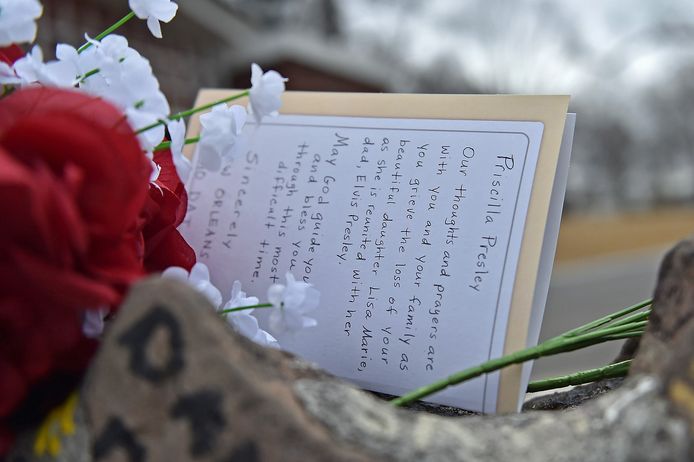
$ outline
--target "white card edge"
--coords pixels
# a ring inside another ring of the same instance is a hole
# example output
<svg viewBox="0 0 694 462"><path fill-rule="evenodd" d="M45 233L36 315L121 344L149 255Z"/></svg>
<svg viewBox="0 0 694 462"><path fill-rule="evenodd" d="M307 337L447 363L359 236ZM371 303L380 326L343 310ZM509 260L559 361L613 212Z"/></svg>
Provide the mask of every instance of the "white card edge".
<svg viewBox="0 0 694 462"><path fill-rule="evenodd" d="M526 345L530 347L538 342L548 294L554 259L556 250L566 189L576 121L576 113L567 113L558 160L544 235L537 282L534 292ZM530 378L534 361L527 361L522 367L518 404L518 411L520 411L525 399L526 391Z"/></svg>

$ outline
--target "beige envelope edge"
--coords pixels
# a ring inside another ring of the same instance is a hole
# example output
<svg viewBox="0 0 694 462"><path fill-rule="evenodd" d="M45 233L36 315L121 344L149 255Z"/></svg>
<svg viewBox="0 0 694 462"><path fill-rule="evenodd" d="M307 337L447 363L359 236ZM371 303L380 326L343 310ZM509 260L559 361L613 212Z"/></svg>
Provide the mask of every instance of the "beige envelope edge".
<svg viewBox="0 0 694 462"><path fill-rule="evenodd" d="M283 94L281 113L288 114L442 119L501 120L538 121L544 123L544 128L540 152L522 244L520 259L513 294L504 350L506 354L526 348L526 340L544 233L569 100L569 96L501 95L446 95L292 92ZM497 407L497 413L516 412L521 376L521 364L501 370ZM199 92L196 107L237 94L239 90L217 89L204 89ZM194 116L189 123L188 137L197 136L200 130L199 116ZM195 148L188 146L185 154L191 158ZM247 98L242 98L230 104L247 104Z"/></svg>

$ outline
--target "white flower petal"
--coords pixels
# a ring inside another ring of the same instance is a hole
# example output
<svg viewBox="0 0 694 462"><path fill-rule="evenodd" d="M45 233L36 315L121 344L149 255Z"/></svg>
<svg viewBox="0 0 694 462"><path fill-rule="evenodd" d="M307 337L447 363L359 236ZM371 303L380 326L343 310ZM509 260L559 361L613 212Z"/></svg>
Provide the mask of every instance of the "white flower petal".
<svg viewBox="0 0 694 462"><path fill-rule="evenodd" d="M156 38L162 38L161 28L159 22L160 21L167 23L171 21L175 16L178 8L177 4L169 0L129 0L129 5L131 9L139 19L146 19L149 30Z"/></svg>
<svg viewBox="0 0 694 462"><path fill-rule="evenodd" d="M244 147L245 143L239 142L241 133L245 124L247 116L245 109L237 105L228 107L224 103L213 107L211 111L201 116L200 120L202 128L198 145L198 154L200 158L200 165L207 170L216 171L221 167L221 161L233 158L240 149Z"/></svg>
<svg viewBox="0 0 694 462"><path fill-rule="evenodd" d="M251 306L256 305L260 302L257 297L247 297L245 292L241 291L241 283L237 279L233 284L229 301L225 304L223 308L224 310L242 307L247 306ZM243 313L249 314L254 310L252 309L248 310L244 310Z"/></svg>
<svg viewBox="0 0 694 462"><path fill-rule="evenodd" d="M262 69L257 64L253 63L251 69L251 88L249 92L249 99L250 103L249 110L254 116L259 124L264 116L275 116L281 105L281 95L285 89L285 82L288 80L275 71L270 71L263 74Z"/></svg>
<svg viewBox="0 0 694 462"><path fill-rule="evenodd" d="M21 80L15 73L14 69L5 62L0 62L0 84L5 85L11 85L20 84Z"/></svg>
<svg viewBox="0 0 694 462"><path fill-rule="evenodd" d="M277 309L271 313L269 319L271 331L274 333L280 333L290 331L297 331L307 327L313 327L318 323L315 319L305 316L305 314L317 308L320 296L319 292L309 284L302 281L297 281L290 272L286 274L287 285L275 284L268 289L268 299Z"/></svg>
<svg viewBox="0 0 694 462"><path fill-rule="evenodd" d="M168 123L167 127L171 140L171 149L172 159L178 175L182 182L186 183L192 171L192 165L189 159L183 154L183 150L185 143L186 126L183 120L176 120Z"/></svg>
<svg viewBox="0 0 694 462"><path fill-rule="evenodd" d="M109 312L107 309L101 308L94 310L86 310L83 315L82 333L89 338L99 338L104 330L104 320Z"/></svg>
<svg viewBox="0 0 694 462"><path fill-rule="evenodd" d="M158 20L155 17L151 16L147 18L147 25L150 31L155 38L163 38L163 37L160 24Z"/></svg>
<svg viewBox="0 0 694 462"><path fill-rule="evenodd" d="M84 74L98 68L99 72L79 83L81 89L107 100L125 112L133 129L137 130L164 119L169 115L170 109L167 99L160 90L158 80L154 75L149 61L129 46L126 38L112 33L100 41L89 41L94 45L78 56L77 61L78 74ZM137 135L143 150L152 150L164 139L165 127L161 125ZM60 54L68 60L72 51L61 47Z"/></svg>
<svg viewBox="0 0 694 462"><path fill-rule="evenodd" d="M257 334L259 327L257 319L253 316L249 314L241 312L237 312L235 313L230 313L228 318L229 322L238 332L247 337L252 339Z"/></svg>
<svg viewBox="0 0 694 462"><path fill-rule="evenodd" d="M205 296L212 304L215 310L219 309L222 302L221 292L209 281L209 271L204 263L196 263L189 274L185 269L177 267L172 267L168 268L162 273L162 277L185 282L197 291Z"/></svg>
<svg viewBox="0 0 694 462"><path fill-rule="evenodd" d="M180 267L169 267L162 272L162 276L163 278L187 282L189 274L184 268Z"/></svg>
<svg viewBox="0 0 694 462"><path fill-rule="evenodd" d="M39 18L42 14L43 10L41 3L37 0L2 0L0 3L0 47L4 47L16 43L22 43L33 42L36 36L37 28L35 20Z"/></svg>
<svg viewBox="0 0 694 462"><path fill-rule="evenodd" d="M72 62L66 61L51 61L47 63L43 63L43 54L40 47L37 45L32 48L30 53L15 62L13 67L23 86L38 83L45 86L64 87L72 87L76 84L75 79L79 72Z"/></svg>
<svg viewBox="0 0 694 462"><path fill-rule="evenodd" d="M161 166L156 163L152 160L150 160L150 163L152 168L152 172L150 175L150 180L149 178L150 183L152 183L156 181L159 177L161 172Z"/></svg>

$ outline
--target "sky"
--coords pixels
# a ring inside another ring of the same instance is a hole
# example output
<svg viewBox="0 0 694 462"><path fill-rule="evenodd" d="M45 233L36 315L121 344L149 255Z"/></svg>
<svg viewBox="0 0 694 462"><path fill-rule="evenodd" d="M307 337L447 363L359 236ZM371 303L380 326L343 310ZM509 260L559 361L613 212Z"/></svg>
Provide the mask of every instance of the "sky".
<svg viewBox="0 0 694 462"><path fill-rule="evenodd" d="M588 88L609 93L613 87L648 87L667 78L668 72L685 58L694 57L694 2L687 0L654 1L646 0L429 0L425 1L413 0L390 1L380 0L336 0L345 19L343 27L351 41L357 44L376 40L411 66L422 69L441 59L448 61L484 90L521 93L582 93ZM663 24L678 26L679 33L662 36Z"/></svg>

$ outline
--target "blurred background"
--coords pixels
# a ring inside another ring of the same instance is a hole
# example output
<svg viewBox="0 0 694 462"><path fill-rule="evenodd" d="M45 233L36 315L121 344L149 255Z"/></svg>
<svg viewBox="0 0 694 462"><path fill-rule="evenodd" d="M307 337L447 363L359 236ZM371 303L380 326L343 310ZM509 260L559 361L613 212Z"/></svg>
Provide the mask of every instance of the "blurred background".
<svg viewBox="0 0 694 462"><path fill-rule="evenodd" d="M199 87L248 87L250 62L277 70L289 78L288 90L447 93L516 93L569 94L572 98L570 110L579 114L556 262L541 337L545 338L651 296L660 258L673 243L691 233L694 227L694 103L694 6L690 0L585 0L581 1L535 0L178 0L180 11L173 23L163 26L164 40L154 40L142 21L131 21L122 32L150 62L174 109L190 108ZM82 43L85 30L93 36L128 12L126 0L42 0L46 10L39 24L39 42L51 58L57 42ZM537 362L534 374L538 378L608 363L620 347L611 345Z"/></svg>

